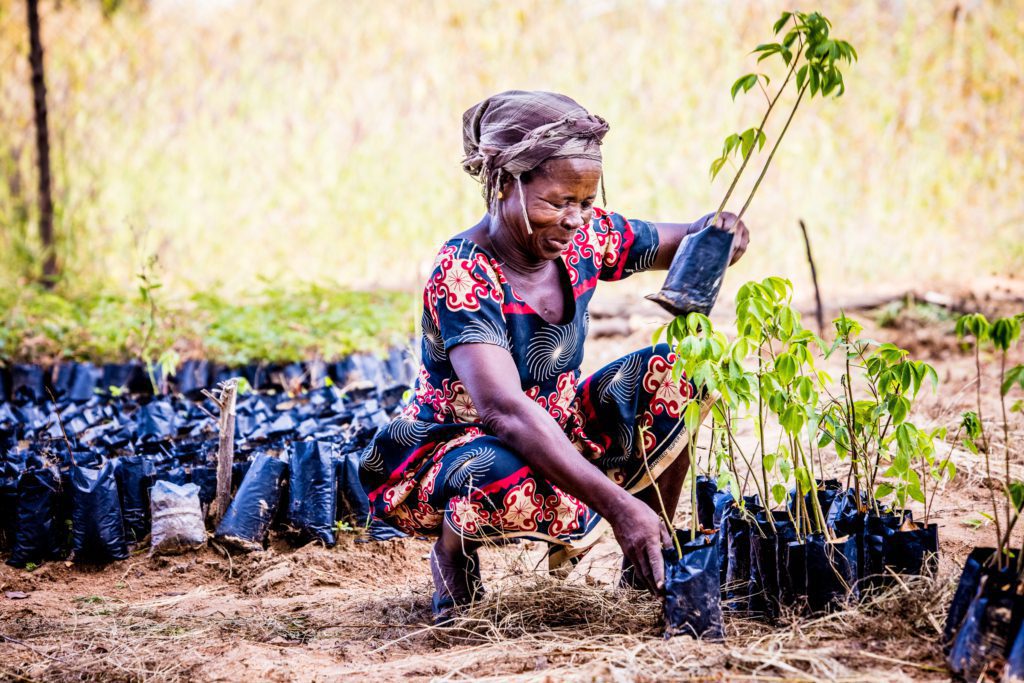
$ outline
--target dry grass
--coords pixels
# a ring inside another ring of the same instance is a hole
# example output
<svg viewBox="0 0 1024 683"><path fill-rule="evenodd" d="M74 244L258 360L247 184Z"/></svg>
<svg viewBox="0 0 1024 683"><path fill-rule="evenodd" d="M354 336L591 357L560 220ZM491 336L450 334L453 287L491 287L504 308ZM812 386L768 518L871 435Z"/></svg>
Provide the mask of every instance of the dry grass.
<svg viewBox="0 0 1024 683"><path fill-rule="evenodd" d="M179 681L217 677L216 653L253 647L260 657L298 659L301 675L383 680L399 677L421 680L577 680L646 681L712 679L745 680L918 680L943 677L944 670L936 642L952 587L948 577L915 577L868 596L846 609L812 619L794 617L776 628L728 614L726 620L727 641L723 644L698 642L686 637L662 640L658 604L640 594L612 589L585 574L561 581L536 572L523 572L522 558L503 550L508 572L488 580L489 595L464 613L454 627L441 629L424 624L429 618L426 586L410 587L399 595L306 588L293 597L262 596L238 601L232 584L201 588L136 602L122 602L96 596L77 601L65 618L11 618L0 614L4 656L0 676L14 680L63 681ZM322 554L304 551L242 566L241 585L273 566L311 567Z"/></svg>

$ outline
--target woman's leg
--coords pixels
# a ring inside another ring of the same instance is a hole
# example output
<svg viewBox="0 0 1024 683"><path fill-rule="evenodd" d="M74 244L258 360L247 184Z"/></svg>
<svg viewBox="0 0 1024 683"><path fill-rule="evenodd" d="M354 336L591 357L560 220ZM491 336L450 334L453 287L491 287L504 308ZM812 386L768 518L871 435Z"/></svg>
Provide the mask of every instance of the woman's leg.
<svg viewBox="0 0 1024 683"><path fill-rule="evenodd" d="M480 592L479 567L476 551L482 543L516 537L531 538L564 545L599 534L600 519L588 506L537 476L521 458L493 436L483 436L444 453L419 484L415 503L427 509L442 511L441 534L431 554L431 567L435 585L435 613L469 602Z"/></svg>
<svg viewBox="0 0 1024 683"><path fill-rule="evenodd" d="M434 545L430 555L430 564L435 590L433 609L435 616L441 619L447 618L454 606L467 604L479 597L483 590L480 580L479 559L476 551L480 543L463 538L448 526L443 524L441 535Z"/></svg>

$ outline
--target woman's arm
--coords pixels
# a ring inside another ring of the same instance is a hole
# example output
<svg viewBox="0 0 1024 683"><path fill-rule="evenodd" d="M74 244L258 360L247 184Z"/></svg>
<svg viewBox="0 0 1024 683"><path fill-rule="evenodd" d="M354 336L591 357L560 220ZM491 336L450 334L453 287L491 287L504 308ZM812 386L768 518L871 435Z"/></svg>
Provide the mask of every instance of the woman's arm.
<svg viewBox="0 0 1024 683"><path fill-rule="evenodd" d="M486 344L460 344L449 351L450 360L460 380L464 383L485 426L526 461L536 473L588 505L609 522L624 553L654 592L661 593L664 577L661 547L671 542L668 531L657 515L645 504L614 483L575 449L558 424L543 408L525 395L520 386L519 373L510 354L504 348Z"/></svg>
<svg viewBox="0 0 1024 683"><path fill-rule="evenodd" d="M704 221L710 219L706 216L693 223L654 223L659 239L659 247L652 270L664 270L668 269L679 246L687 235L698 231L704 227ZM719 216L717 223L718 227L736 233L730 265L735 263L746 251L749 241L749 234L745 224L732 213L722 212Z"/></svg>

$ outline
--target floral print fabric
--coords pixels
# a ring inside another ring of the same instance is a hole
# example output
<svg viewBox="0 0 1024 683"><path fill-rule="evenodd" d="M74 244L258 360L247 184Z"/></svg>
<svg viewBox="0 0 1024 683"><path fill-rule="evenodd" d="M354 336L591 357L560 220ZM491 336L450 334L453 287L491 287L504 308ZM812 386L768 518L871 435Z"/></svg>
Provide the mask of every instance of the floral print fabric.
<svg viewBox="0 0 1024 683"><path fill-rule="evenodd" d="M375 515L410 533L439 534L442 523L471 538L529 536L572 545L596 531L600 518L582 502L536 475L519 457L486 430L466 389L452 368L447 352L460 343L487 343L507 349L516 363L523 392L549 412L580 451L618 483L634 491L648 483L637 438L641 435L654 477L669 464L686 443L678 416L693 394L690 382L676 383L671 378L671 357L665 345L628 354L580 383L580 368L589 318L587 307L599 280L619 280L653 265L658 246L657 230L651 223L627 220L616 214L597 210L592 222L578 230L560 258L564 277L572 288L572 302L561 325L547 322L521 298L503 274L500 262L469 239L453 238L442 247L424 291L422 359L412 401L397 419L380 431L363 455L360 473Z"/></svg>

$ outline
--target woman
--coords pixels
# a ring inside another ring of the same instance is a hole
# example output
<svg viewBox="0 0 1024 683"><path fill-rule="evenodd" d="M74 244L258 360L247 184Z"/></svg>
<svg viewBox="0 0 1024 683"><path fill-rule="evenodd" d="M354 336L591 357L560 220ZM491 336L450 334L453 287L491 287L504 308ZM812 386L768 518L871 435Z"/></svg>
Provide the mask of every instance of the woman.
<svg viewBox="0 0 1024 683"><path fill-rule="evenodd" d="M375 515L410 533L439 535L431 553L435 617L442 621L481 590L476 549L483 541L525 536L550 542L552 569L577 556L596 541L608 522L624 554L624 581L661 593L663 579L661 549L672 541L658 514L652 476L669 511L675 510L689 462L680 411L694 395L692 384L672 381L672 357L665 344L633 352L579 382L588 318L587 308L598 280L613 281L646 269L667 269L684 236L705 226L708 216L690 225L631 221L593 206L602 178L600 145L609 125L566 96L543 92L507 91L479 103L464 114L464 170L482 182L488 213L475 225L444 243L424 292L422 361L412 403L365 451L360 472ZM719 225L735 233L733 262L745 252L748 231L732 214L721 214Z"/></svg>

